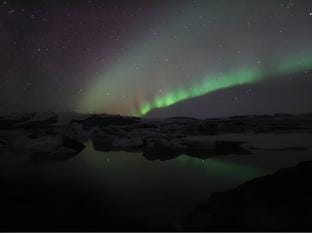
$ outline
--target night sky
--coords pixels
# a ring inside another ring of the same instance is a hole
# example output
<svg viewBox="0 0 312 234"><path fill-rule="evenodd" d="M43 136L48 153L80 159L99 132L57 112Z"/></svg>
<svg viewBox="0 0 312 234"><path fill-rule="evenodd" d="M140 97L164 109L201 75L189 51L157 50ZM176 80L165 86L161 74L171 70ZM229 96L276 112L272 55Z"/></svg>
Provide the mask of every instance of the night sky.
<svg viewBox="0 0 312 234"><path fill-rule="evenodd" d="M0 75L0 113L41 110L69 111L133 115L168 116L181 115L201 117L242 114L281 112L312 112L312 0L245 0L143 1L95 1L20 1L0 0Z"/></svg>

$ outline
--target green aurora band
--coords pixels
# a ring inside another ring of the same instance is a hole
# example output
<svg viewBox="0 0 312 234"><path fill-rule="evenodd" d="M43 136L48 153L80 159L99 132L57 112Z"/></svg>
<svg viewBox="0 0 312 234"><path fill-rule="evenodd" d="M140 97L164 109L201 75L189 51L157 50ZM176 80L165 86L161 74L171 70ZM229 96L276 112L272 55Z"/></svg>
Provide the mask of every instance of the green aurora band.
<svg viewBox="0 0 312 234"><path fill-rule="evenodd" d="M182 101L207 94L218 90L236 86L251 83L258 81L261 77L260 72L256 70L244 70L226 75L222 76L208 77L195 86L191 88L187 89L180 88L176 90L174 90L163 96L156 97L153 101L149 103L143 104L139 110L139 113L134 113L135 115L139 115L141 116L146 114L152 110L157 108L161 108L170 106Z"/></svg>
<svg viewBox="0 0 312 234"><path fill-rule="evenodd" d="M133 115L141 116L145 115L151 111L158 108L162 108L170 106L182 101L204 95L220 90L233 87L247 84L254 83L264 80L269 77L277 76L277 77L293 73L302 72L312 68L312 57L291 57L291 58L284 60L276 65L273 69L263 69L257 68L240 70L240 71L227 74L220 76L208 76L204 78L201 82L188 89L183 88L179 88L171 91L164 95L156 96L151 102L145 103L141 105L138 111L134 111Z"/></svg>
<svg viewBox="0 0 312 234"><path fill-rule="evenodd" d="M259 38L254 41L253 35L245 34L246 30L244 26L244 17L241 11L225 7L228 3L221 1L216 4L211 4L206 1L207 5L200 7L190 3L181 4L178 9L183 13L178 14L176 5L170 7L162 17L162 21L167 23L163 24L149 18L146 22L155 33L147 32L140 27L131 29L133 38L126 43L122 51L112 54L108 63L100 64L95 73L91 75L92 81L81 95L80 99L77 104L76 111L84 113L99 113L108 112L112 114L143 116L156 109L171 106L182 101L209 94L213 92L238 86L252 84L275 78L281 78L289 74L302 72L312 68L312 49L302 48L296 44L289 44L281 50L276 47L264 47L260 50L252 44L263 38L263 44L267 41L269 35L261 34L256 34ZM245 52L239 55L233 52L236 47ZM210 21L215 21L220 25L216 28ZM218 56L225 57L221 61L217 60ZM225 49L219 49L220 44L224 45ZM256 60L264 61L258 64Z"/></svg>

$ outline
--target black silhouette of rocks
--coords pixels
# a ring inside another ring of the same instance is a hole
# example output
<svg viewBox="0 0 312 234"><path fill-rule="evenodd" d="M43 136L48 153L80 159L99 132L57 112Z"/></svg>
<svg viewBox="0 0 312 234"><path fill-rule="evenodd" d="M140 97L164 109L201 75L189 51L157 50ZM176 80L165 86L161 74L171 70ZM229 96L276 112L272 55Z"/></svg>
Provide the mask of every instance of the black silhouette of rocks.
<svg viewBox="0 0 312 234"><path fill-rule="evenodd" d="M16 127L29 128L30 128L43 127L41 126L56 124L57 122L58 117L56 113L51 112L47 112L45 113L37 113L28 121L19 124L18 123Z"/></svg>
<svg viewBox="0 0 312 234"><path fill-rule="evenodd" d="M10 129L14 128L16 124L22 123L28 121L35 116L35 113L17 114L16 113L14 114L3 116L0 117L0 129Z"/></svg>
<svg viewBox="0 0 312 234"><path fill-rule="evenodd" d="M243 142L218 141L205 138L217 134L244 134L249 133L253 134L264 133L312 133L312 118L308 115L299 115L277 114L273 116L267 115L238 116L226 118L201 120L193 118L178 117L165 119L144 119L124 117L124 120L115 125L106 124L111 120L112 116L102 115L98 117L92 117L79 122L85 130L87 128L95 150L104 151L116 150L137 151L142 152L147 159L152 160L158 159L163 160L171 159L183 154L195 157L204 158L220 155L233 154L246 154L251 153L244 146ZM298 150L302 148L298 147L291 150ZM123 124L126 122L132 122L129 124ZM90 127L90 120L93 127ZM249 149L257 149L252 147Z"/></svg>
<svg viewBox="0 0 312 234"><path fill-rule="evenodd" d="M74 156L81 152L85 147L82 143L76 141L66 136L59 134L53 133L46 131L37 131L31 133L27 132L23 134L20 134L13 140L7 146L12 149L28 153L33 160L40 161L44 161L51 160L49 161L58 160L64 160Z"/></svg>
<svg viewBox="0 0 312 234"><path fill-rule="evenodd" d="M65 126L56 126L58 117L56 113L49 112L43 113L16 114L0 117L0 149L9 151L20 152L29 155L32 160L36 158L36 161L47 160L53 161L54 160L64 160L74 156L81 152L85 146L80 142L72 138L70 129Z"/></svg>
<svg viewBox="0 0 312 234"><path fill-rule="evenodd" d="M140 118L134 117L129 117L117 115L102 114L100 115L93 115L83 120L73 120L69 123L79 123L83 124L84 127L89 128L95 127L98 126L104 126L123 125L127 125L137 123L140 121Z"/></svg>
<svg viewBox="0 0 312 234"><path fill-rule="evenodd" d="M14 114L6 116L0 117L0 129L8 129L27 128L33 128L42 126L47 125L49 125L57 123L57 114L51 112L47 112L45 113L40 113Z"/></svg>
<svg viewBox="0 0 312 234"><path fill-rule="evenodd" d="M312 119L310 115L297 115L279 114L274 115L259 115L235 116L226 118L214 119L209 119L195 122L194 124L188 126L188 130L200 134L207 134L211 135L215 134L236 133L236 134L243 133L252 133L256 134L261 133L290 133L294 132L299 133L312 133Z"/></svg>
<svg viewBox="0 0 312 234"><path fill-rule="evenodd" d="M273 174L257 178L243 184L232 190L212 194L208 201L199 205L197 212L187 217L188 222L185 226L191 230L220 231L307 231L311 231L312 225L312 205L311 201L312 191L311 183L312 173L312 161L307 161L298 164L297 166L280 170Z"/></svg>
<svg viewBox="0 0 312 234"><path fill-rule="evenodd" d="M184 117L178 117L163 119L147 119L135 117L105 114L97 115L79 115L79 119L74 119L63 122L58 121L59 116L52 112L39 113L15 114L0 117L0 148L6 148L24 150L37 157L39 155L45 155L57 159L72 157L81 151L85 142L91 140L95 150L104 151L118 150L143 152L144 157L150 160L167 160L183 154L204 159L212 156L232 154L248 154L250 150L258 150L259 148L252 146L246 149L246 144L238 141L216 140L211 137L215 135L229 134L288 133L312 133L312 114L293 115L285 114L237 116L225 118L199 119ZM288 150L304 150L299 146L289 146ZM69 147L63 145L70 141L76 146Z"/></svg>

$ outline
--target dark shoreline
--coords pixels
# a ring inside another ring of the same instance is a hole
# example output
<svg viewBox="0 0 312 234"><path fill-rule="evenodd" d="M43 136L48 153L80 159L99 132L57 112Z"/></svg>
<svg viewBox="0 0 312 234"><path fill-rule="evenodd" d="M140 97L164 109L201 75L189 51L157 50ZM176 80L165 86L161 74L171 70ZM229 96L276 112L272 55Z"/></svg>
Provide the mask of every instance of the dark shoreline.
<svg viewBox="0 0 312 234"><path fill-rule="evenodd" d="M39 177L26 177L18 184L0 179L2 186L1 200L2 208L0 231L43 232L49 231L76 232L133 231L254 231L312 231L312 207L309 201L312 191L309 185L312 178L312 161L305 161L294 167L280 170L270 175L258 177L231 190L213 193L210 198L202 202L192 211L188 211L160 226L150 226L134 217L130 217L111 210L102 210L89 196L87 187L80 190L76 184L68 186L59 182L52 181L45 185ZM286 134L304 134L308 135L312 133L312 114L292 115L285 114L242 116L205 120L180 117L164 119L146 119L109 115L82 116L67 123L60 123L58 114L50 113L32 113L19 115L0 117L0 155L4 152L13 152L17 154L25 154L28 158L27 164L40 167L42 163L58 162L63 163L74 158L85 148L85 142L90 140L95 150L107 152L114 151L140 152L148 160L170 160L178 157L182 154L205 160L205 158L241 154L247 157L255 152L292 152L295 156L297 152L311 150L301 145L289 145L285 147L259 147L249 142L238 139L230 140L221 138L226 134L245 135L271 134L279 136Z"/></svg>
<svg viewBox="0 0 312 234"><path fill-rule="evenodd" d="M236 141L216 140L211 137L227 134L312 134L312 114L291 115L287 114L263 115L235 116L226 118L200 119L185 117L178 117L163 119L147 119L107 114L86 116L81 115L79 119L72 119L65 123L59 123L57 114L51 113L35 113L8 115L0 117L0 148L7 150L20 150L29 152L30 157L35 161L58 160L66 160L80 153L85 148L84 143L90 139L95 150L102 151L120 151L141 152L149 160L166 160L178 157L180 155L185 154L192 157L207 158L220 155L235 154L250 154L252 150L259 150L253 145L246 146L249 142ZM291 145L283 149L268 149L271 150L308 150L300 145Z"/></svg>

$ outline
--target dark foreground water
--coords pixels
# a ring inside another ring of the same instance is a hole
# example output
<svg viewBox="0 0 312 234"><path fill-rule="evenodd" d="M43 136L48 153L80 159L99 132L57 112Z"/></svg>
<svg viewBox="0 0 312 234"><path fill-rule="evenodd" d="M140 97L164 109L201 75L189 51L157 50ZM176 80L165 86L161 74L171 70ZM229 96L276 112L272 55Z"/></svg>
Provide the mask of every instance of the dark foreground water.
<svg viewBox="0 0 312 234"><path fill-rule="evenodd" d="M233 188L240 184L253 178L271 173L283 167L295 166L300 161L311 160L311 151L257 150L249 155L231 155L214 157L204 160L183 155L175 159L164 161L149 161L143 157L141 153L117 152L99 152L93 150L92 144L88 142L84 152L66 161L43 163L29 163L27 156L20 152L1 152L0 162L1 202L1 210L0 229L15 231L104 231L119 230L123 231L144 230L148 231L175 230L183 231L182 216L195 209L197 204L207 199L211 193ZM243 140L250 142L260 148L279 148L294 146L304 146L309 148L312 144L311 135L304 135L289 134L285 135L237 135L217 136L217 138Z"/></svg>

